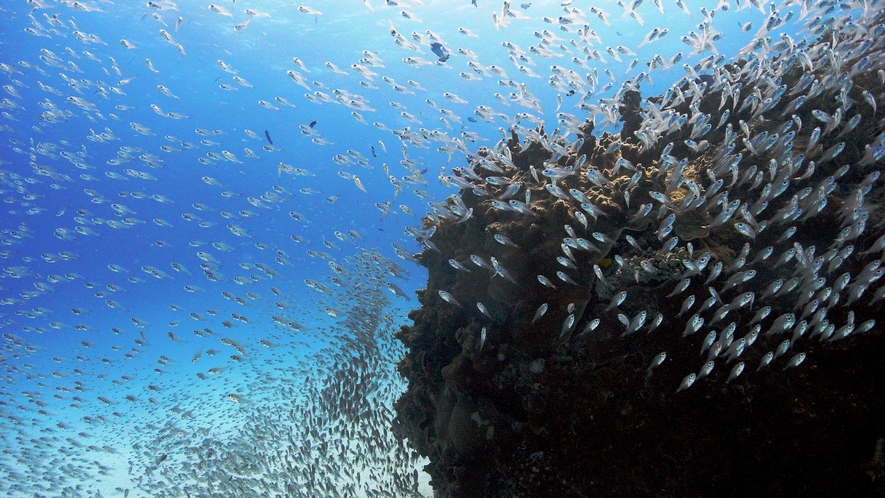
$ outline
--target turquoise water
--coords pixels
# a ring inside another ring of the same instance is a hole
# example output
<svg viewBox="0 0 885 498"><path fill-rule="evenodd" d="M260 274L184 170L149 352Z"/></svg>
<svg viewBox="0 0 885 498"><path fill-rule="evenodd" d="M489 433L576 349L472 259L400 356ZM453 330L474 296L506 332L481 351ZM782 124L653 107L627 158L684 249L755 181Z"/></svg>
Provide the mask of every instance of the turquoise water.
<svg viewBox="0 0 885 498"><path fill-rule="evenodd" d="M429 206L458 191L447 177L481 146L492 147L516 125L573 135L561 122L596 115L596 134L620 129L601 112L627 82L640 85L644 94L661 94L686 74L757 49L753 37L795 35L801 24L815 22L798 6L783 6L777 14L760 4L677 2L635 2L635 18L615 2L534 2L506 7L490 3L346 1L294 5L290 2L8 2L0 7L2 105L0 175L3 203L0 295L3 341L0 399L0 488L7 496L277 496L356 496L432 494L419 457L389 433L393 402L406 385L394 369L404 351L392 334L403 324L427 275L409 256L424 249L413 236ZM451 56L442 63L430 48L435 41ZM771 33L759 31L772 18L785 21ZM817 14L829 19L840 12L823 8Z"/></svg>

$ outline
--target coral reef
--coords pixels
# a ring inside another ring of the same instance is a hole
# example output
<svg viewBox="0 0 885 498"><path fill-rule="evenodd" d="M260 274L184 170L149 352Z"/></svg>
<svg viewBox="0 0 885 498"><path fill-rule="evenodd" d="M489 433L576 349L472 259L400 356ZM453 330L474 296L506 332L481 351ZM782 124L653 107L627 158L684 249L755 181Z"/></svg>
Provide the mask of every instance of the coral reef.
<svg viewBox="0 0 885 498"><path fill-rule="evenodd" d="M427 468L438 496L734 496L748 493L873 496L882 473L881 440L885 432L885 341L876 322L885 292L880 265L885 242L881 204L885 191L878 175L885 152L885 120L874 102L884 100L882 37L872 41L833 29L794 46L782 40L763 52L750 52L732 64L703 63L662 96L643 99L636 83L618 92L622 131L593 136L594 122L563 123L579 137L573 141L516 126L509 141L481 150L449 180L462 189L428 215L417 239L426 246L419 259L430 275L411 326L404 326L397 337L410 349L398 368L410 387L398 402L394 430L432 461ZM881 18L856 19L869 33L885 33Z"/></svg>

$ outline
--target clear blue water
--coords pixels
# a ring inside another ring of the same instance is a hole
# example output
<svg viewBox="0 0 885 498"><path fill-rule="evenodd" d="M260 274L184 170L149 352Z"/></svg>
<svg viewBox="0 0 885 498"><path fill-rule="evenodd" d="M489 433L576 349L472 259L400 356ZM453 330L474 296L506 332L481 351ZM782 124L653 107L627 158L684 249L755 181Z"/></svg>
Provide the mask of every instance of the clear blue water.
<svg viewBox="0 0 885 498"><path fill-rule="evenodd" d="M313 464L343 494L365 495L381 488L401 497L390 475L408 475L420 465L388 435L389 414L353 425L388 441L390 452L323 451L295 464L272 458L265 440L292 435L275 449L305 448L305 439L338 441L358 449L360 437L344 433L341 424L316 420L337 415L322 403L341 406L358 397L383 414L404 386L393 368L401 352L392 338L427 279L425 270L397 255L392 243L416 253L422 249L405 229L421 226L428 204L457 192L440 181L480 146L493 146L518 118L523 127L542 121L551 132L561 111L584 119L578 99L596 105L644 70L650 78L640 84L644 94L660 94L706 56L732 57L752 40L768 14L754 7L688 1L688 13L666 0L661 13L649 0L636 7L644 26L613 2L598 2L611 25L604 24L583 2L532 2L527 9L514 4L505 26L496 26L492 14L503 12L500 2L417 1L388 6L377 0L308 3L321 14L302 13L290 2L219 2L231 16L211 11L208 2L58 2L43 0L0 4L0 53L3 106L0 155L2 253L0 288L3 351L0 355L0 491L9 496L122 496L181 496L184 488L233 495L263 488L255 479L307 482L297 471ZM322 386L352 384L341 364L356 356L343 336L354 333L355 323L373 324L382 349L367 370L379 384L369 392L323 391ZM245 460L266 463L248 471L223 458L206 458L199 471L186 465L202 444L246 455ZM681 40L705 20L704 3L719 33L711 51L696 52ZM583 77L575 96L549 84L554 66L565 67ZM588 45L576 32L583 23L564 24L556 19L573 14L587 21L599 39ZM429 36L435 36L452 55L445 64L436 64ZM523 83L542 111L511 101ZM334 100L343 91L360 97L368 108L358 110ZM679 52L684 57L671 68L649 67L656 54L668 62ZM375 475L358 481L339 471L363 467ZM653 28L668 28L667 36L638 48ZM523 49L526 61L510 60L505 42ZM481 105L501 114L485 123L475 112ZM396 45L392 27L418 50ZM310 93L286 74L291 69L304 77ZM311 435L311 425L330 428L327 438ZM537 54L543 35L554 58ZM409 298L388 293L387 282L398 285ZM415 68L403 59L419 58L430 63ZM324 285L325 293L307 286L306 278ZM242 343L242 352L224 343L222 337ZM419 477L421 493L430 494L425 477ZM502 68L507 78L490 72L491 64ZM389 261L405 270L394 277ZM355 63L376 74L359 75ZM606 61L588 58L585 46ZM311 102L325 94L332 102ZM247 16L246 8L267 14Z"/></svg>

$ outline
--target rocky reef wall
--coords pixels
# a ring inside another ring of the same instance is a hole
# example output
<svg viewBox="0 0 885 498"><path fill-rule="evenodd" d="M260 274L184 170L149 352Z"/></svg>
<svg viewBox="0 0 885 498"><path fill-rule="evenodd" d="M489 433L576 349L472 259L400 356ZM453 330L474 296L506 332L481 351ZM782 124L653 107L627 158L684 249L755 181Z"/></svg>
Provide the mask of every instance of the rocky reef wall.
<svg viewBox="0 0 885 498"><path fill-rule="evenodd" d="M885 118L875 102L885 102L884 28L881 16L854 19L870 37L833 28L790 47L782 40L730 64L703 64L662 96L642 99L638 82L619 91L620 134L593 135L594 122L559 122L578 137L570 141L540 129L513 128L511 139L479 152L450 179L461 191L429 212L418 238L426 247L418 259L430 271L427 287L398 337L409 349L399 368L410 387L398 402L394 431L432 461L427 468L438 496L735 496L749 493L778 494L882 496L885 476L885 339L881 333L885 238L884 183L879 175L885 153Z"/></svg>

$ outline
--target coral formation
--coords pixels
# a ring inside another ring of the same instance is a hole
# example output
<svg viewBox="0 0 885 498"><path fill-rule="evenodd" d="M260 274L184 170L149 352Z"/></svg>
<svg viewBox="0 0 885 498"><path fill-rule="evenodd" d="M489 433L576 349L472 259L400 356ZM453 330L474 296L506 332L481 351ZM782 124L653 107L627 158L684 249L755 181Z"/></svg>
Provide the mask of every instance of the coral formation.
<svg viewBox="0 0 885 498"><path fill-rule="evenodd" d="M419 262L430 271L426 290L419 292L420 307L397 336L410 350L399 366L410 387L397 404L395 431L431 459L428 471L439 496L581 496L621 494L631 496L705 496L749 493L872 494L882 465L876 445L885 432L885 374L880 366L885 344L876 320L885 292L880 265L885 242L879 173L885 151L885 122L874 101L885 99L883 37L866 38L832 26L801 43L778 42L728 65L708 59L664 95L643 99L636 83L619 91L620 134L593 135L594 123L559 123L577 134L576 141L516 126L509 140L479 151L450 180L462 190L430 213L417 239L426 245ZM882 21L865 14L854 22L870 33L885 33Z"/></svg>

